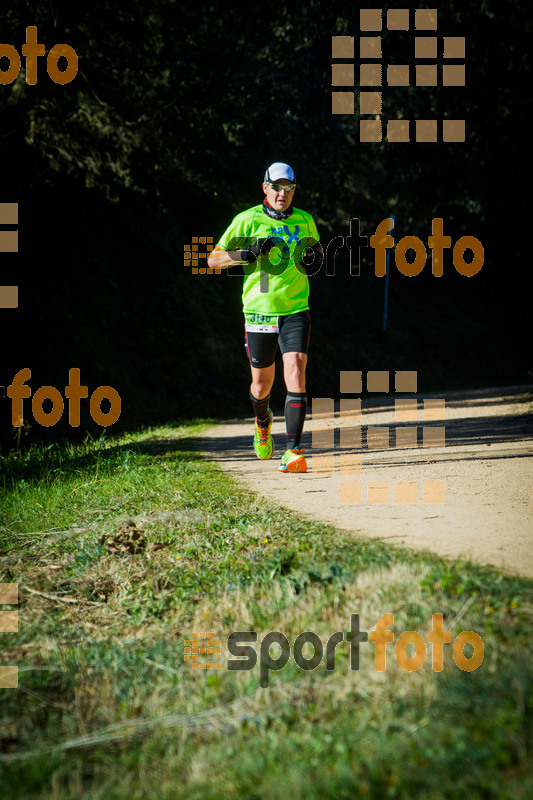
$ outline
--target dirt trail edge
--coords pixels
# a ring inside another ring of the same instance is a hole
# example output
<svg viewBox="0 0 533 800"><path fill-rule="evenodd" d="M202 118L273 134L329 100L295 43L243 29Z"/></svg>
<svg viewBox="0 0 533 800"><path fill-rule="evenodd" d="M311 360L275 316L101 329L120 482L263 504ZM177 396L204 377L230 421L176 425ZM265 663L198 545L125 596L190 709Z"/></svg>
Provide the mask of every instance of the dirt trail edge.
<svg viewBox="0 0 533 800"><path fill-rule="evenodd" d="M400 395L401 399L418 399L416 417L410 422L401 421L393 396L381 397L363 396L360 422L347 417L335 402L335 416L308 417L302 442L310 469L305 475L279 473L279 458L285 449L284 420L275 416L272 431L276 448L272 460L259 461L252 450L253 420L229 420L208 430L198 443L203 452L255 492L304 515L360 535L388 540L449 557L461 556L533 578L533 424L533 385L440 394ZM335 449L329 451L312 449L312 430L318 428L347 429L342 435L335 429ZM438 421L438 404L434 404L433 420L429 421L426 400L445 399L445 419ZM320 463L316 455L327 455ZM362 464L358 474L358 455ZM331 474L332 452L334 469Z"/></svg>

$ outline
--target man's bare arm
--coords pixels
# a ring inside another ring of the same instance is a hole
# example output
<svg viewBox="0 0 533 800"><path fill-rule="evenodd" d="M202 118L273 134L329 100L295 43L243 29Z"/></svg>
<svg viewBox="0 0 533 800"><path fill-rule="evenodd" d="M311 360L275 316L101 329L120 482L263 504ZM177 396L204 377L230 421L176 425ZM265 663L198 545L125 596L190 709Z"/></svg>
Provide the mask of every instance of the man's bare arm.
<svg viewBox="0 0 533 800"><path fill-rule="evenodd" d="M231 267L241 263L249 263L242 258L243 250L226 251L217 244L209 257L207 264L211 268L215 268L217 267L222 269ZM312 248L318 251L321 257L324 255L322 245L318 243Z"/></svg>

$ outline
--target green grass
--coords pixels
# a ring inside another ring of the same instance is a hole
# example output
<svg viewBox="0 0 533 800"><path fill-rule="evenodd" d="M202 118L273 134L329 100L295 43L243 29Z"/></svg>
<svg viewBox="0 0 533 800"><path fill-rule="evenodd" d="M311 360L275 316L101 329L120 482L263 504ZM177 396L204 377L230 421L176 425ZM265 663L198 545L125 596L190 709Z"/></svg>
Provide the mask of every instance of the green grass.
<svg viewBox="0 0 533 800"><path fill-rule="evenodd" d="M19 633L0 634L0 663L19 666L19 689L0 689L0 790L3 797L31 799L202 798L525 798L533 794L532 582L464 562L451 562L303 519L243 489L195 450L194 437L203 430L201 421L105 440L35 446L3 457L0 478L0 582L19 582ZM374 670L374 644L361 643L359 671L350 669L348 642L338 645L334 672L325 670L325 660L313 671L301 670L291 657L284 669L269 672L269 688L261 689L259 664L252 671L194 670L183 659L184 643L194 631L213 631L223 642L222 664L227 662L226 639L233 630L255 630L259 645L268 631L280 630L291 644L302 630L315 631L324 644L334 631L349 631L351 614L359 613L361 628L370 632L384 613L393 612L395 641L403 631L418 630L426 641L433 613L442 613L453 640L463 630L477 631L484 643L484 662L472 673L458 669L446 644L443 672L432 672L430 645L424 665L416 672L403 671L394 659L394 644L387 644L387 670ZM134 520L143 547L132 553L118 551L127 520Z"/></svg>

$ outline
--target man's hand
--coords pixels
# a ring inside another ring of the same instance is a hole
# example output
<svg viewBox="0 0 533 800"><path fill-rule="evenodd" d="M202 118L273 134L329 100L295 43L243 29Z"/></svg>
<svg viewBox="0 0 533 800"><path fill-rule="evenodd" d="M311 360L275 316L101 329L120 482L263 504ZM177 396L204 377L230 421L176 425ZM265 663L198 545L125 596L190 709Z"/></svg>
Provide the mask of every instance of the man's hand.
<svg viewBox="0 0 533 800"><path fill-rule="evenodd" d="M253 263L260 255L268 253L271 250L275 243L273 237L259 238L256 244L242 250L241 253L241 260L248 263Z"/></svg>
<svg viewBox="0 0 533 800"><path fill-rule="evenodd" d="M323 260L323 252L321 246L319 245L314 247L306 246L300 261L300 265L305 268L309 268L314 267L316 272L319 270Z"/></svg>

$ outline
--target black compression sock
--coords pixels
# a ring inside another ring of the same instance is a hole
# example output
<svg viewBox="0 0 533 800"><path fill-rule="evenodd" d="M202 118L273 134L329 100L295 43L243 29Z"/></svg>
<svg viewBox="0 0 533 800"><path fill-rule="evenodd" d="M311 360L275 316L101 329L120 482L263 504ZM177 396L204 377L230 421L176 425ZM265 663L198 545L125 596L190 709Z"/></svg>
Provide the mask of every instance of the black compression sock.
<svg viewBox="0 0 533 800"><path fill-rule="evenodd" d="M250 398L253 406L254 412L258 422L268 424L269 420L268 411L269 407L270 393L264 398L260 400L254 397L250 390Z"/></svg>
<svg viewBox="0 0 533 800"><path fill-rule="evenodd" d="M287 441L287 449L295 449L299 448L307 409L307 397L306 393L298 393L288 392L286 397L285 408L285 414Z"/></svg>

